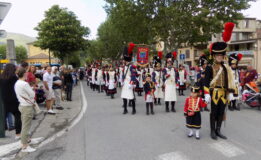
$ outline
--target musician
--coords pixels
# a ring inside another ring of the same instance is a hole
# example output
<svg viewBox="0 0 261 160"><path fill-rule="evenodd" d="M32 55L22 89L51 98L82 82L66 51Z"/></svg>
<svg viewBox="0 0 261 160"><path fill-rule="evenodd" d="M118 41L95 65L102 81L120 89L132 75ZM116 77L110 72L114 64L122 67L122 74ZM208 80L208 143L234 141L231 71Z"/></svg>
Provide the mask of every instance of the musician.
<svg viewBox="0 0 261 160"><path fill-rule="evenodd" d="M234 94L232 93L229 94L229 102L230 100L228 107L230 111L236 110L240 110L239 107L236 106L236 101L239 100L240 86L240 79L238 67L238 64L242 57L242 54L238 54L234 53L229 55L229 66L231 67L233 75L233 77L235 85L236 89L235 87L235 92Z"/></svg>
<svg viewBox="0 0 261 160"><path fill-rule="evenodd" d="M154 96L155 96L154 103L156 105L161 105L161 99L164 98L163 85L163 73L161 67L161 60L159 56L155 56L154 59L154 63L155 69L153 73L152 74L152 81L153 81L155 85L155 89Z"/></svg>
<svg viewBox="0 0 261 160"><path fill-rule="evenodd" d="M155 86L153 81L151 81L151 76L149 73L146 78L146 81L144 85L145 96L146 108L146 114L149 115L151 111L152 116L153 114L154 116L153 104L154 96Z"/></svg>
<svg viewBox="0 0 261 160"><path fill-rule="evenodd" d="M175 102L177 101L176 88L176 83L177 81L176 76L176 72L174 67L173 66L174 60L173 56L174 57L171 53L169 53L166 55L167 63L167 67L163 70L164 84L165 92L164 98L165 96L165 104L166 112L169 112L169 105L171 102L171 110L172 112L176 112L175 107Z"/></svg>
<svg viewBox="0 0 261 160"><path fill-rule="evenodd" d="M127 106L128 100L129 100L132 107L132 114L136 114L135 101L135 96L134 91L136 80L136 75L135 70L136 66L132 64L132 51L131 51L126 47L125 46L123 54L125 63L125 65L123 73L123 84L122 88L121 97L123 100L123 107L124 109L123 114L127 114L128 113Z"/></svg>
<svg viewBox="0 0 261 160"><path fill-rule="evenodd" d="M231 69L228 65L224 63L224 59L226 52L227 44L224 42L216 42L212 44L212 48L211 53L213 57L214 55L214 64L210 66L207 66L206 69L205 73L206 75L204 83L205 101L209 103L210 101L211 103L210 121L211 131L211 138L215 140L219 137L223 139L227 139L227 137L221 133L221 128L225 115L225 108L228 102L228 98L227 96L229 93L234 91L234 86L233 77Z"/></svg>

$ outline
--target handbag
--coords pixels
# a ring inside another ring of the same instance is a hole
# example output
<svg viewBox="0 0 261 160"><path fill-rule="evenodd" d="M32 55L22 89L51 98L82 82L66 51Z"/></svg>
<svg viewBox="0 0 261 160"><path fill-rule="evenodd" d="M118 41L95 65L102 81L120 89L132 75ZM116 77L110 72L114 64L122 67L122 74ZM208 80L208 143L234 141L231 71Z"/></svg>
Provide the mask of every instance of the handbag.
<svg viewBox="0 0 261 160"><path fill-rule="evenodd" d="M188 114L186 115L190 116L194 116L195 114L195 112L193 111L188 111ZM198 98L196 106L198 106L200 98ZM195 109L194 107L193 109Z"/></svg>
<svg viewBox="0 0 261 160"><path fill-rule="evenodd" d="M35 115L39 115L42 111L39 107L39 105L35 102L33 102L26 98L21 96L24 100L32 105L35 113Z"/></svg>

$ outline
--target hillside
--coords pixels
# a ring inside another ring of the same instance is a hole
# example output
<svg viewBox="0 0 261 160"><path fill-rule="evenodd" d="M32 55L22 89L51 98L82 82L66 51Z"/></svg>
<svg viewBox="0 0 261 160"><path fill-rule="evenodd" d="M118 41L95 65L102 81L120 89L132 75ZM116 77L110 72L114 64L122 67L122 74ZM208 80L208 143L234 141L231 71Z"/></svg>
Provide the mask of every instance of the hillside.
<svg viewBox="0 0 261 160"><path fill-rule="evenodd" d="M21 45L27 48L27 44L26 46L27 43L35 41L36 39L32 37L27 36L23 34L15 33L8 32L7 35L7 37L5 38L0 38L0 44L5 44L7 39L13 39L15 41L15 45L17 46Z"/></svg>

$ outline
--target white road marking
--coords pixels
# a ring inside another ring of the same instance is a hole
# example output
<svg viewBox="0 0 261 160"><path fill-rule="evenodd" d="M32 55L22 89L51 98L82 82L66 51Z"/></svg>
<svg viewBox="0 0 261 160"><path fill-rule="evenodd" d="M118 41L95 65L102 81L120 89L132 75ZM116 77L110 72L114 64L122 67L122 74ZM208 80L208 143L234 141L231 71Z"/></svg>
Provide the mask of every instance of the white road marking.
<svg viewBox="0 0 261 160"><path fill-rule="evenodd" d="M50 137L41 143L37 148L39 148L53 141L57 138L60 137L67 132L73 128L82 118L86 111L87 107L87 101L84 91L83 87L82 82L80 83L81 87L82 103L82 107L81 111L78 115L73 121L70 126L67 127L57 133L51 137Z"/></svg>
<svg viewBox="0 0 261 160"><path fill-rule="evenodd" d="M229 158L235 157L246 153L241 149L230 143L225 141L220 141L220 142L209 144L211 148L212 148L218 151L224 155L225 156Z"/></svg>
<svg viewBox="0 0 261 160"><path fill-rule="evenodd" d="M10 153L13 151L18 150L21 148L21 143L19 140L18 142L10 143L12 144L1 145L0 148L0 157L1 157Z"/></svg>
<svg viewBox="0 0 261 160"><path fill-rule="evenodd" d="M173 152L160 155L155 159L157 160L189 160L189 159L186 155L181 152L177 151L178 152Z"/></svg>

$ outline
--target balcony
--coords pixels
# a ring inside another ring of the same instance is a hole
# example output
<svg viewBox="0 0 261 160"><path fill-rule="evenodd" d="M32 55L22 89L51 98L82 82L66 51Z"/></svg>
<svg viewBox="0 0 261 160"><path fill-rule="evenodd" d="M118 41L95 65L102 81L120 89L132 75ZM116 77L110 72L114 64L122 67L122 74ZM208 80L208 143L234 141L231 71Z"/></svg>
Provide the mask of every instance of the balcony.
<svg viewBox="0 0 261 160"><path fill-rule="evenodd" d="M242 51L231 51L227 52L228 54L229 55L233 53L238 53L236 54L241 53L243 55L249 55L253 56L254 55L254 51L252 50L244 50Z"/></svg>

